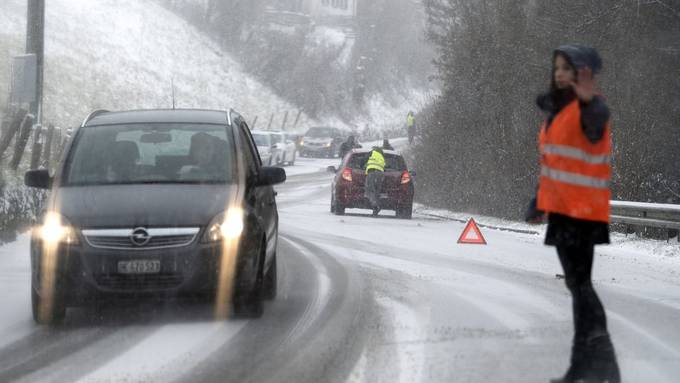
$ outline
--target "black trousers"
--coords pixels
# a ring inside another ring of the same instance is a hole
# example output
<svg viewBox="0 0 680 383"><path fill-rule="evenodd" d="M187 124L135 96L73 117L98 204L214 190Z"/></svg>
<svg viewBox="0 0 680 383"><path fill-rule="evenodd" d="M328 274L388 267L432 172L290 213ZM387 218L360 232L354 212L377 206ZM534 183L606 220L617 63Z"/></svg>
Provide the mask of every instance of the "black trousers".
<svg viewBox="0 0 680 383"><path fill-rule="evenodd" d="M603 306L592 284L591 278L594 253L594 244L580 244L573 246L557 246L557 252L564 271L566 284L572 296L574 327L574 345L584 344L590 339L608 335L606 316Z"/></svg>
<svg viewBox="0 0 680 383"><path fill-rule="evenodd" d="M381 191L384 178L384 172L375 170L369 170L366 178L365 187L365 197L369 200L372 207L374 208L379 206L379 196Z"/></svg>
<svg viewBox="0 0 680 383"><path fill-rule="evenodd" d="M571 382L586 377L594 378L596 382L620 383L620 373L614 348L607 330L607 323L605 311L601 302L593 287L591 279L594 253L594 245L591 241L586 242L557 245L557 252L565 274L566 285L572 296L574 327L574 335L571 354L571 363L566 375L560 382Z"/></svg>

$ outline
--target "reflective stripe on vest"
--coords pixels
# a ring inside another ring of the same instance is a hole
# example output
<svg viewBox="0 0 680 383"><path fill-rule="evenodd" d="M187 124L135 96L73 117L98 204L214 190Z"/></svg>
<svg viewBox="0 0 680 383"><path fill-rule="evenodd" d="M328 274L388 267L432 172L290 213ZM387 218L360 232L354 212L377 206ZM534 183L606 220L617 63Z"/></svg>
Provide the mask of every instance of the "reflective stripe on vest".
<svg viewBox="0 0 680 383"><path fill-rule="evenodd" d="M556 181L575 185L600 189L608 189L610 182L607 180L596 178L574 173L567 172L550 168L546 166L542 166L541 171L541 176L547 177Z"/></svg>
<svg viewBox="0 0 680 383"><path fill-rule="evenodd" d="M542 154L557 155L581 161L594 165L611 164L611 156L607 155L592 155L580 149L573 147L563 145L545 144L542 148Z"/></svg>

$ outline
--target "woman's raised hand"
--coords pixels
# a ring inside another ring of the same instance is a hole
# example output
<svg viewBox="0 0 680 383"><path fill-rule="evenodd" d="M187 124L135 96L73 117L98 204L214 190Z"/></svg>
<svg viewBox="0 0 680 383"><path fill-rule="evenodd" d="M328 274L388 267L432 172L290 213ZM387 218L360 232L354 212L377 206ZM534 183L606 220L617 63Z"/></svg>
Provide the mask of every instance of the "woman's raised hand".
<svg viewBox="0 0 680 383"><path fill-rule="evenodd" d="M578 98L582 101L588 103L591 101L596 94L596 81L593 75L592 69L588 67L584 67L586 68L579 69L577 73L577 77L576 81L572 82L571 85Z"/></svg>

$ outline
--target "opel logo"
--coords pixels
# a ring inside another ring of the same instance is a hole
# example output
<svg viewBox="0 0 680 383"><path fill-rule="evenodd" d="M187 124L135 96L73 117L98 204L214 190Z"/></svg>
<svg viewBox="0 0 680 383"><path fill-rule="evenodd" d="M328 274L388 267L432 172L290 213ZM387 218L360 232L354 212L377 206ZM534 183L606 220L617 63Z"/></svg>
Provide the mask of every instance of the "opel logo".
<svg viewBox="0 0 680 383"><path fill-rule="evenodd" d="M130 238L131 242L136 246L137 246L141 247L146 245L151 239L151 237L145 228L135 228L130 236Z"/></svg>

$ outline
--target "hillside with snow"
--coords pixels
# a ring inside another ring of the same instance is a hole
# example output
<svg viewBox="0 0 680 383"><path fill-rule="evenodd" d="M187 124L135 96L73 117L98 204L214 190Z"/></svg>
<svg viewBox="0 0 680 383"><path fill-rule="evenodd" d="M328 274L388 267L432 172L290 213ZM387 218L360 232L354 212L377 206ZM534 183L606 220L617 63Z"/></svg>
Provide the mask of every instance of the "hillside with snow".
<svg viewBox="0 0 680 383"><path fill-rule="evenodd" d="M172 80L175 84L177 107L187 107L224 109L233 107L250 121L258 115L261 120L275 112L278 118L286 111L296 112L296 107L280 99L265 86L243 72L239 64L216 44L184 20L154 2L127 0L51 0L46 3L44 121L64 126L76 126L91 110L101 108L116 110L144 108L169 108L172 104ZM26 0L3 0L0 4L0 105L6 106L9 86L11 58L24 53L26 22Z"/></svg>

